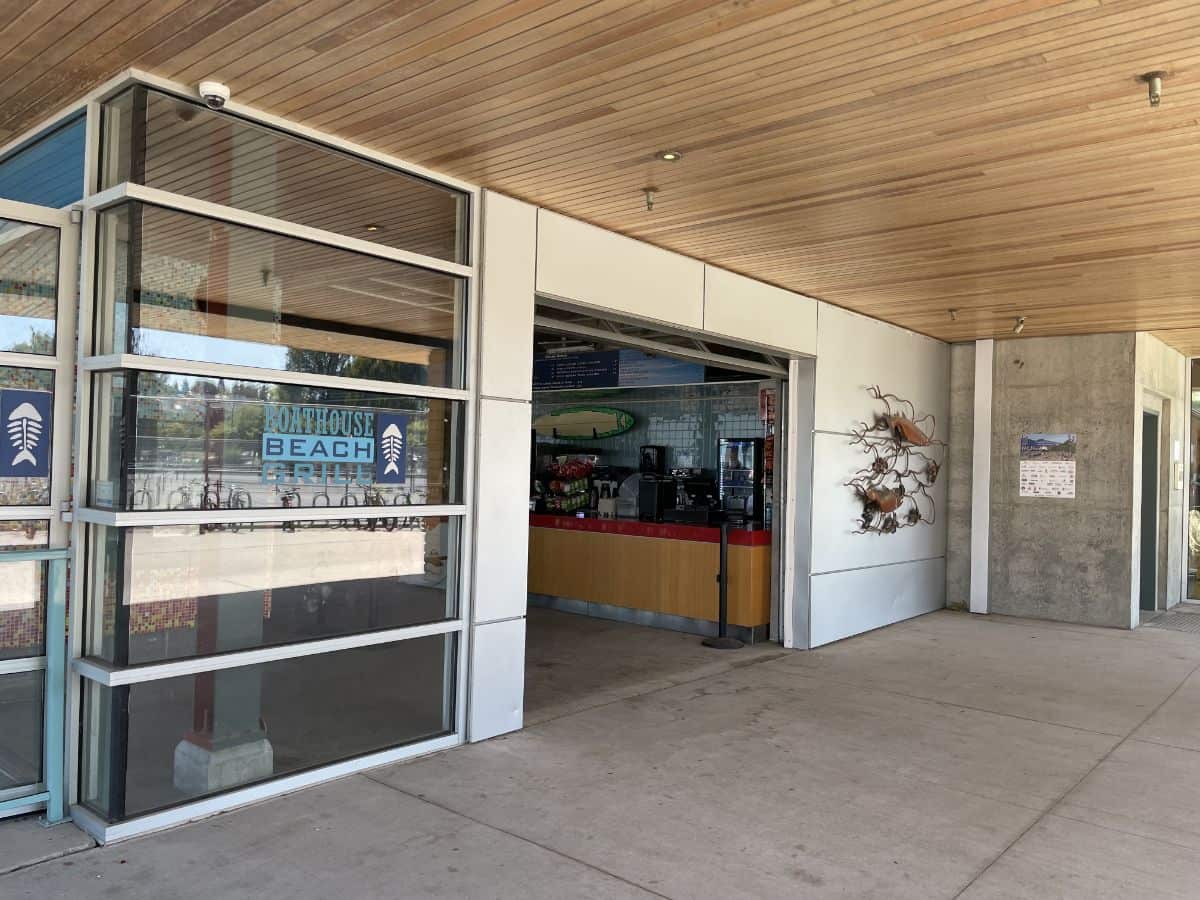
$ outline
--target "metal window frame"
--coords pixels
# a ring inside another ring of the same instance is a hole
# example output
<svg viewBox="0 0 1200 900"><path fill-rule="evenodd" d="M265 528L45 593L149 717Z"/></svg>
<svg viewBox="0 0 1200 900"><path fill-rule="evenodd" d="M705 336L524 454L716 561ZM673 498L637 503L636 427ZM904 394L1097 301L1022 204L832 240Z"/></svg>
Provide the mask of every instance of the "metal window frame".
<svg viewBox="0 0 1200 900"><path fill-rule="evenodd" d="M305 657L404 641L431 636L460 633L465 626L457 619L449 619L431 623L299 642L134 666L117 666L91 656L72 661L71 669L84 677L105 687L126 686Z"/></svg>
<svg viewBox="0 0 1200 900"><path fill-rule="evenodd" d="M73 819L101 843L119 840L201 817L362 770L462 744L466 737L473 588L475 441L477 423L480 235L481 188L368 148L237 103L228 103L225 112L462 192L466 200L467 266L127 182L98 194L101 103L138 83L190 100L198 99L195 90L132 68L88 94L85 98L0 149L0 153L83 109L87 118L83 200L71 209L80 223L80 270L75 358L82 373L125 367L236 379L263 380L462 401L462 431L451 452L460 453L463 503L449 506L338 509L327 518L384 518L395 514L452 516L459 519L458 553L447 565L447 579L458 591L457 618L446 622L204 658L203 672L233 665L247 665L264 654L280 659L393 642L439 633L456 633L454 733L253 785L118 823L107 823L79 804L83 681L131 677L108 672L83 656L86 596L71 604L69 638L71 673L67 695L67 795ZM295 378L275 370L170 360L129 354L102 356L93 354L98 215L103 208L128 200L144 202L465 278L466 317L461 326L461 390L318 376ZM79 586L87 579L86 528L92 523L119 525L215 523L226 521L299 521L326 518L309 509L234 511L233 520L225 520L221 511L146 513L121 513L85 507L77 510L71 527L72 560ZM92 378L78 378L75 389L73 497L86 498L91 439ZM141 667L123 672L170 678L171 668Z"/></svg>
<svg viewBox="0 0 1200 900"><path fill-rule="evenodd" d="M34 671L45 671L42 727L43 781L8 793L0 803L0 817L43 810L47 824L65 820L68 776L64 765L68 727L64 702L67 691L66 600L69 518L66 514L72 494L72 415L75 398L76 320L78 307L79 225L70 209L56 209L5 199L0 201L0 218L58 230L57 281L55 295L55 353L37 354L0 351L0 365L52 372L53 386L49 503L44 505L0 507L0 521L27 520L47 522L49 546L64 548L0 552L0 562L46 561L45 649L42 655L0 663L0 674Z"/></svg>
<svg viewBox="0 0 1200 900"><path fill-rule="evenodd" d="M65 769L67 729L65 710L67 672L66 613L67 565L72 552L66 547L58 549L9 551L0 556L0 562L33 562L46 564L45 650L42 656L11 661L12 666L0 666L0 674L44 670L42 725L42 781L17 788L0 793L0 818L44 809L46 824L56 824L67 819L67 774ZM26 663L24 667L17 668L16 663Z"/></svg>
<svg viewBox="0 0 1200 900"><path fill-rule="evenodd" d="M122 511L91 507L77 509L75 516L80 523L102 525L121 528L181 525L189 525L357 520L376 520L394 518L460 518L466 514L466 504L446 505L368 506L288 507L262 507L242 509L225 509L149 510Z"/></svg>

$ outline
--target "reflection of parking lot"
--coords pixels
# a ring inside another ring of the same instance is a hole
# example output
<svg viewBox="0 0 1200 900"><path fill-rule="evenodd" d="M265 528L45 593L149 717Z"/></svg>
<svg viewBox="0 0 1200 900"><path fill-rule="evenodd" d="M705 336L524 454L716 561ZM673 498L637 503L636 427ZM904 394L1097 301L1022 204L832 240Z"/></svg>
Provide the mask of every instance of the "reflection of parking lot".
<svg viewBox="0 0 1200 900"><path fill-rule="evenodd" d="M326 526L311 527L301 522L295 531L285 532L274 526L202 532L198 526L159 526L131 533L131 604L150 603L184 597L206 596L362 579L395 577L414 582L440 583L446 575L441 525L431 531L342 528Z"/></svg>

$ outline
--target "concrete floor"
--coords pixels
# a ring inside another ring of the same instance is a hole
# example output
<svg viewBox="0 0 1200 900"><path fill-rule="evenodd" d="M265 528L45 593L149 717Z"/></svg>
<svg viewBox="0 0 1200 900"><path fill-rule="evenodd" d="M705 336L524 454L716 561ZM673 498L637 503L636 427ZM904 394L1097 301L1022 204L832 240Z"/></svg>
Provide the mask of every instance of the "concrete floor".
<svg viewBox="0 0 1200 900"><path fill-rule="evenodd" d="M1148 627L1131 632L941 612L807 653L752 652L743 661L694 659L681 641L670 645L692 669L654 670L640 690L627 655L659 645L646 635L617 636L586 621L549 623L560 635L574 631L611 644L612 653L571 652L533 623L531 717L542 720L513 735L367 773L148 838L75 854L0 877L0 896L11 897L213 898L442 897L497 898L633 897L1102 898L1198 897L1200 881L1200 637ZM627 680L612 694L603 686L606 666ZM580 702L563 685L573 682L584 688Z"/></svg>

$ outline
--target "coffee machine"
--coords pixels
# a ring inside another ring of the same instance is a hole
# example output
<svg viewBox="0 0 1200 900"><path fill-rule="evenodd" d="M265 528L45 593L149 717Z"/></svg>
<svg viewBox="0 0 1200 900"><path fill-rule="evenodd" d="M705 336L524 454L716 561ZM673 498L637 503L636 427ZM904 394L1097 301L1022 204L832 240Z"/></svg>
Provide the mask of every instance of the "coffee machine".
<svg viewBox="0 0 1200 900"><path fill-rule="evenodd" d="M675 508L677 501L677 480L670 476L647 473L643 473L639 481L638 510L639 520L654 522L671 521L667 517L668 513Z"/></svg>
<svg viewBox="0 0 1200 900"><path fill-rule="evenodd" d="M711 522L718 504L718 494L715 480L705 476L701 469L675 470L671 473L676 479L676 507L664 513L664 520L677 523L706 525Z"/></svg>

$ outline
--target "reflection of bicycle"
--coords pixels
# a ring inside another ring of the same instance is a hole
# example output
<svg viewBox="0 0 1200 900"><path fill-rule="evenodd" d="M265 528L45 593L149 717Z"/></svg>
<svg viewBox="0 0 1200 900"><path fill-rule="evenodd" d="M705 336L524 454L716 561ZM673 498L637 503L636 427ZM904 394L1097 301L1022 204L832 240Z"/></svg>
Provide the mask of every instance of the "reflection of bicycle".
<svg viewBox="0 0 1200 900"><path fill-rule="evenodd" d="M190 487L186 484L173 489L168 495L168 499L167 504L169 508L176 510L192 509L194 506Z"/></svg>
<svg viewBox="0 0 1200 900"><path fill-rule="evenodd" d="M349 483L347 483L344 488L343 496L339 499L339 507L356 507L360 505L360 501L358 495L351 492ZM362 526L357 520L351 519L340 519L335 523L333 527L338 528L344 528L348 529L357 525Z"/></svg>
<svg viewBox="0 0 1200 900"><path fill-rule="evenodd" d="M302 499L299 491L294 488L287 488L279 491L281 505L286 509L299 508L302 504ZM290 533L296 531L296 523L293 521L285 521L282 526L282 531Z"/></svg>

